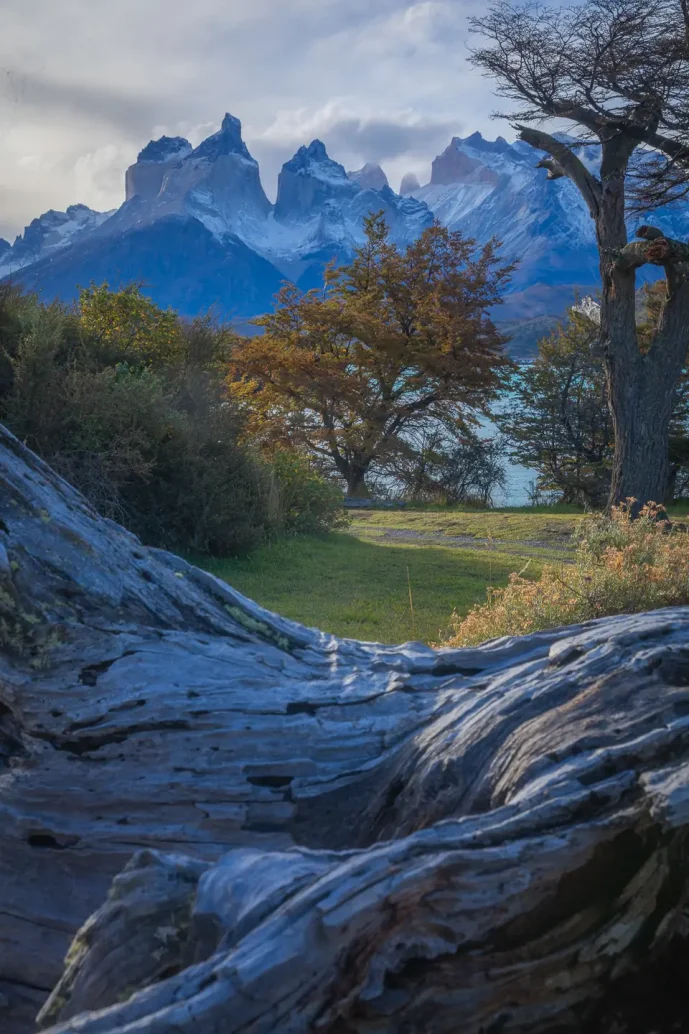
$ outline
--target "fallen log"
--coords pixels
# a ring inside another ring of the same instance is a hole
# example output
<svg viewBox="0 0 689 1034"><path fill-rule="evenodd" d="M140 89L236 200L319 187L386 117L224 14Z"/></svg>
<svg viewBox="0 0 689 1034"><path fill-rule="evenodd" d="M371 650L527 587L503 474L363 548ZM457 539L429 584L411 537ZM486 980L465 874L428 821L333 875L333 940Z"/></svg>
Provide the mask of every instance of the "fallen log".
<svg viewBox="0 0 689 1034"><path fill-rule="evenodd" d="M40 1027L64 1034L216 1034L318 1031L333 1034L478 1032L671 1031L686 1009L689 782L689 608L625 616L462 650L436 650L414 643L391 647L340 640L269 614L220 581L170 554L145 548L134 537L96 514L82 498L5 430L0 429L0 1026L3 1034L28 1034L40 1009Z"/></svg>

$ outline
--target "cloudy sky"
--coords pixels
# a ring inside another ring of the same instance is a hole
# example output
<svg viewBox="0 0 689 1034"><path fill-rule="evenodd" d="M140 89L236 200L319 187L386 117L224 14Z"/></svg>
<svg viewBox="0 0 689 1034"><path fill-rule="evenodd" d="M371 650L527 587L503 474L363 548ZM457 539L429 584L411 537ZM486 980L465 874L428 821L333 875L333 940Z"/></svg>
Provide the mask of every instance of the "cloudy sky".
<svg viewBox="0 0 689 1034"><path fill-rule="evenodd" d="M396 190L403 172L414 171L426 182L432 159L454 136L475 131L513 137L505 123L490 120L496 102L490 86L466 61L467 18L485 8L482 0L95 0L0 0L0 235L11 239L28 221L48 209L81 202L103 211L123 201L124 171L148 140L163 134L186 136L195 144L218 128L225 110L241 118L248 147L260 163L265 189L273 197L279 167L301 145L318 136L347 168L358 168L367 160L380 161Z"/></svg>

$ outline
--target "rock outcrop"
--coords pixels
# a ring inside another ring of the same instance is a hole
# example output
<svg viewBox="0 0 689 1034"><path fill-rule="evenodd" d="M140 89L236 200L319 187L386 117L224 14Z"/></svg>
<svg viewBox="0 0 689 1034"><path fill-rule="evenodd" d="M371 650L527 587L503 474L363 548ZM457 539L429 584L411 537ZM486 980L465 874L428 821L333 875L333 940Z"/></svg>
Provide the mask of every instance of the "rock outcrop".
<svg viewBox="0 0 689 1034"><path fill-rule="evenodd" d="M403 176L401 183L399 192L401 196L405 196L421 188L421 185L417 176L415 173L408 173Z"/></svg>
<svg viewBox="0 0 689 1034"><path fill-rule="evenodd" d="M185 138L164 136L155 141L151 141L139 154L136 163L127 169L125 177L125 196L127 201L137 196L141 201L152 202L159 194L167 174L192 152L191 144Z"/></svg>
<svg viewBox="0 0 689 1034"><path fill-rule="evenodd" d="M389 186L388 178L382 168L376 163L368 162L359 170L351 171L347 173L348 177L356 182L364 189L382 190L384 187Z"/></svg>

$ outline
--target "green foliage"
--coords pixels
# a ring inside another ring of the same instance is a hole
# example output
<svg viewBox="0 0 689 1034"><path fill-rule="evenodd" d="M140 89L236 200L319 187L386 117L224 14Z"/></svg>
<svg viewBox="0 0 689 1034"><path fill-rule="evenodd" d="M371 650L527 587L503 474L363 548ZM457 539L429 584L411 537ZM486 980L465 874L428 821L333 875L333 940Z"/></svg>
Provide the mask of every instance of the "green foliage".
<svg viewBox="0 0 689 1034"><path fill-rule="evenodd" d="M592 355L591 349L596 339L596 327L584 316L571 309L567 320L539 343L537 358L530 364L522 366L514 378L508 405L495 415L495 421L511 446L511 455L515 461L538 472L536 487L541 492L557 492L563 501L598 506L603 504L607 495L614 448L612 423L607 403L605 376L601 360Z"/></svg>
<svg viewBox="0 0 689 1034"><path fill-rule="evenodd" d="M0 375L0 420L83 492L101 513L124 524L148 543L176 550L225 555L246 552L280 531L325 530L342 517L341 498L302 459L293 470L280 456L274 468L245 441L244 426L224 387L225 365L232 336L207 317L187 323L158 308L135 287L112 293L106 285L83 292L79 306L45 305L16 291L0 292L0 354L5 362Z"/></svg>
<svg viewBox="0 0 689 1034"><path fill-rule="evenodd" d="M98 286L92 283L90 287L80 291L79 304L80 323L92 347L97 347L106 359L123 361L162 364L180 360L183 352L182 324L175 311L161 309L141 292L140 285L129 285L115 292L110 290L107 282Z"/></svg>
<svg viewBox="0 0 689 1034"><path fill-rule="evenodd" d="M409 436L406 442L407 448L398 452L387 465L386 473L395 487L399 486L403 498L414 503L434 503L474 505L481 507L489 506L496 489L505 487L506 475L503 464L503 446L499 439L483 439L470 432L451 434L448 430L423 427L417 433Z"/></svg>
<svg viewBox="0 0 689 1034"><path fill-rule="evenodd" d="M348 519L342 504L342 493L340 488L321 474L307 455L292 449L281 448L272 453L270 465L273 491L273 511L277 530L293 534L317 534L327 532L347 524Z"/></svg>

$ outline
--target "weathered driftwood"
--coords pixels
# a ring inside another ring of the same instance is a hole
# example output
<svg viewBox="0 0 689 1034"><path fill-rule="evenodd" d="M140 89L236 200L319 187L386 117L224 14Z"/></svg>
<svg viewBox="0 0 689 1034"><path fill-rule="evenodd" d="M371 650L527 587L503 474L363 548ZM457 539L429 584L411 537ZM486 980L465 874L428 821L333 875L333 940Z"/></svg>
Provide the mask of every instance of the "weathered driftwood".
<svg viewBox="0 0 689 1034"><path fill-rule="evenodd" d="M0 433L0 1031L25 1034L55 983L40 1024L73 1034L215 1034L319 1031L327 1034L664 1030L660 1009L675 1019L671 961L685 963L689 812L689 609L675 609L490 643L479 649L433 651L419 644L390 647L342 641L268 614L219 581L168 554L143 548L130 534L96 516L79 496L6 432ZM654 1024L645 1026L637 991L654 1005Z"/></svg>

